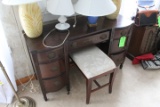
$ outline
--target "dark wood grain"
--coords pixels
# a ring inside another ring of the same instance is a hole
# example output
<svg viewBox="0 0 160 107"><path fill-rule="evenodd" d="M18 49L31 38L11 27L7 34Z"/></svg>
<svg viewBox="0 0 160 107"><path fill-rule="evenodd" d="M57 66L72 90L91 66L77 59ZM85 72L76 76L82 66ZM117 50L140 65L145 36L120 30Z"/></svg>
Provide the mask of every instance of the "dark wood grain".
<svg viewBox="0 0 160 107"><path fill-rule="evenodd" d="M52 92L56 91L60 89L65 85L69 94L70 89L69 70L69 54L74 51L87 46L92 45L99 45L101 49L102 48L105 53L108 53L108 48L107 48L110 42L112 33L113 33L114 29L123 28L121 31L112 36L114 38L119 38L119 33L128 31L128 26L129 26L134 22L131 20L126 18L119 15L119 16L116 20L112 20L108 19L105 17L101 17L98 19L98 23L96 27L88 27L87 21L86 17L82 16L77 16L77 24L75 28L71 26L70 30L70 34L66 41L65 42L61 47L53 48L46 48L42 43L43 38L53 29L54 29L54 25L58 22L52 22L48 24L44 25L42 34L39 38L31 39L24 35L25 37L26 43L34 69L35 72L40 83L44 99L47 101L48 100L46 95L48 92ZM45 43L46 44L50 46L54 46L59 44L62 43L68 32L66 31L61 31L55 30L46 38ZM117 65L120 65L124 60L125 54L121 55L121 54L113 58L115 59ZM74 21L72 17L67 21L73 26L74 22ZM119 44L117 42L115 45ZM117 49L118 51L118 48L114 48Z"/></svg>

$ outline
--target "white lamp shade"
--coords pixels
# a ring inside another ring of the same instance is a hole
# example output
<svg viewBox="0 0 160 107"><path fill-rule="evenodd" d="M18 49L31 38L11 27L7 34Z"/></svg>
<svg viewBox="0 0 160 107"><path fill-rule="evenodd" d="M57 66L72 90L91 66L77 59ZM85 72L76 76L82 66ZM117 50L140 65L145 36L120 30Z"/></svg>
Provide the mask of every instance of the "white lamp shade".
<svg viewBox="0 0 160 107"><path fill-rule="evenodd" d="M40 1L42 0L2 0L2 3L6 5L15 5L26 4Z"/></svg>
<svg viewBox="0 0 160 107"><path fill-rule="evenodd" d="M78 0L78 2L74 5L75 11L76 13L87 16L103 16L113 13L115 10L116 12L116 7L114 3L113 4L112 0Z"/></svg>
<svg viewBox="0 0 160 107"><path fill-rule="evenodd" d="M61 15L70 16L74 14L74 10L71 0L48 0L47 3L47 8L48 12L50 12L52 14L57 15Z"/></svg>

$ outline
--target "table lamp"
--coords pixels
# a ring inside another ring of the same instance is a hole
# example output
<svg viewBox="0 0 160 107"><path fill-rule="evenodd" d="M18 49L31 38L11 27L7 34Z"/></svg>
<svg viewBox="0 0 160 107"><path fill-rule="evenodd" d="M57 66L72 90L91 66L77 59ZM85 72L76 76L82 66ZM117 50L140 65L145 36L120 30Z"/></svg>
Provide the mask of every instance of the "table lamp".
<svg viewBox="0 0 160 107"><path fill-rule="evenodd" d="M29 38L35 38L40 36L42 32L42 16L40 8L36 2L40 1L42 0L2 0L2 3L8 5L19 5L19 15L21 24L24 31Z"/></svg>
<svg viewBox="0 0 160 107"><path fill-rule="evenodd" d="M90 27L98 25L97 24L97 20L99 16L103 16L113 13L115 10L116 12L116 7L112 1L113 0L78 0L76 4L74 5L75 11L76 13L86 16L88 16L88 22Z"/></svg>
<svg viewBox="0 0 160 107"><path fill-rule="evenodd" d="M70 16L74 14L74 10L71 0L49 0L47 1L47 5L46 7L48 12L55 15L60 15L60 17L58 19L59 23L55 25L55 28L59 30L67 30L70 26L67 22L66 24L67 18L64 16Z"/></svg>

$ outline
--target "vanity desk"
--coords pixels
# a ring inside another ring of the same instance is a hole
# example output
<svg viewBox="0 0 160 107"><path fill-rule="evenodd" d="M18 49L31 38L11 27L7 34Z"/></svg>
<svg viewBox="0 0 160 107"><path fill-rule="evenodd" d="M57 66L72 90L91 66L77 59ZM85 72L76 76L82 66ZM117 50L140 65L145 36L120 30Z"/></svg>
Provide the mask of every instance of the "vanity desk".
<svg viewBox="0 0 160 107"><path fill-rule="evenodd" d="M110 20L105 17L100 17L98 20L97 26L92 28L88 27L87 22L87 18L83 16L77 16L77 23L75 29L71 26L74 24L74 18L71 18L67 21L70 23L71 27L68 31L70 32L69 36L65 42L64 43L64 44L56 48L46 48L42 43L43 38L47 35L48 32L54 28L56 21L55 23L51 23L44 25L42 34L40 37L33 39L29 38L25 35L25 39L27 47L34 70L39 81L40 85L45 101L47 101L47 97L46 94L50 92L54 92L59 90L65 86L67 87L67 91L69 92L70 90L69 75L69 54L74 51L87 46L92 45L96 45L112 58L116 65L122 67L123 63L125 59L127 49L129 44L132 25L133 21L130 19L126 19L120 15L119 16L116 20ZM45 44L52 46L55 46L61 43L69 32L67 31L60 32L60 31L55 30L45 39ZM124 46L119 46L122 35L124 37L125 35L125 40L121 41L123 45Z"/></svg>

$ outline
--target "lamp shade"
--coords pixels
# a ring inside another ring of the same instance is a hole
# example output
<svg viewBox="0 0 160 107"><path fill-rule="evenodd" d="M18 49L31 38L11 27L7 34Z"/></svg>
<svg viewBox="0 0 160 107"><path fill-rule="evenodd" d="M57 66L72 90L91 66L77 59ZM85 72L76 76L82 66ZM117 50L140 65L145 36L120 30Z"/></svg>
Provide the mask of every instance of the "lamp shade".
<svg viewBox="0 0 160 107"><path fill-rule="evenodd" d="M57 15L61 15L70 16L74 14L74 10L71 0L48 0L47 3L47 8L48 12L50 12L52 14Z"/></svg>
<svg viewBox="0 0 160 107"><path fill-rule="evenodd" d="M6 5L15 5L26 4L35 2L40 1L42 0L2 0L2 3Z"/></svg>
<svg viewBox="0 0 160 107"><path fill-rule="evenodd" d="M113 13L115 10L116 12L116 7L112 1L113 0L78 0L76 4L74 5L75 11L76 13L87 16L103 16Z"/></svg>
<svg viewBox="0 0 160 107"><path fill-rule="evenodd" d="M67 21L67 20L66 16L70 16L74 14L74 10L71 0L49 0L47 1L47 5L46 7L48 12L54 15L60 15L60 17L58 19L59 23L55 25L55 28L59 30L67 30L70 26L70 24L65 22Z"/></svg>

